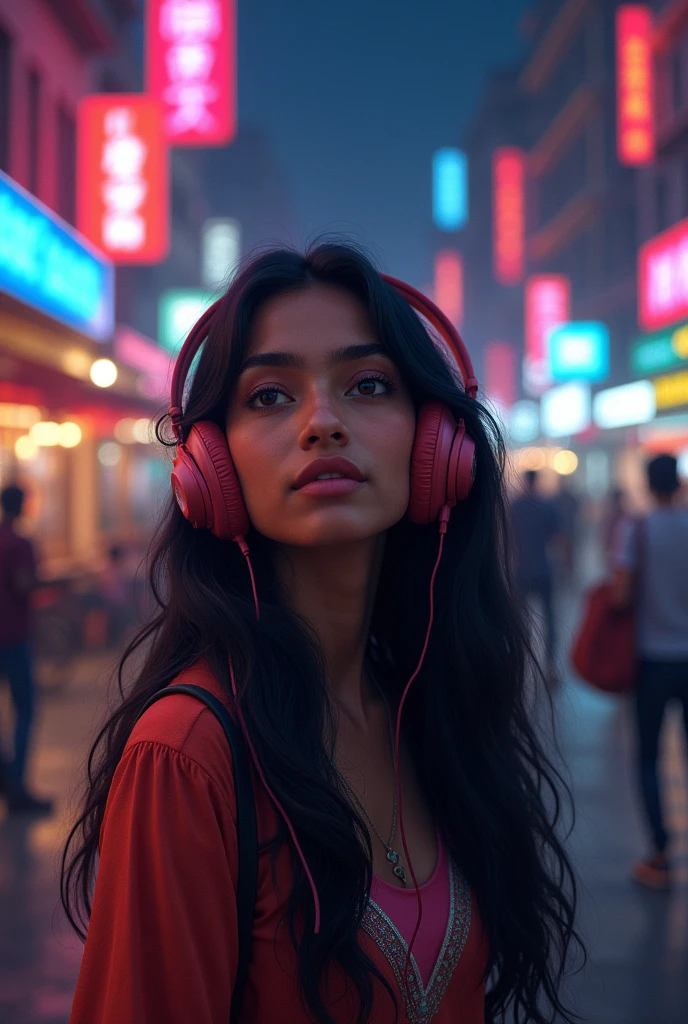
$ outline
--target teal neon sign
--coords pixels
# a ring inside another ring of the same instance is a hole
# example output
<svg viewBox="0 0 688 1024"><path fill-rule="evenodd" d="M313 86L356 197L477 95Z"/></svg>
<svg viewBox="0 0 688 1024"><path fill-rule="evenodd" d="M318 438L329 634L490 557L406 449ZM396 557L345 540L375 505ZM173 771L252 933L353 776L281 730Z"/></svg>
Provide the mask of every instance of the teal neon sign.
<svg viewBox="0 0 688 1024"><path fill-rule="evenodd" d="M114 329L114 271L111 263L74 230L13 181L10 177L0 171L0 290L65 324L99 341L105 341Z"/></svg>

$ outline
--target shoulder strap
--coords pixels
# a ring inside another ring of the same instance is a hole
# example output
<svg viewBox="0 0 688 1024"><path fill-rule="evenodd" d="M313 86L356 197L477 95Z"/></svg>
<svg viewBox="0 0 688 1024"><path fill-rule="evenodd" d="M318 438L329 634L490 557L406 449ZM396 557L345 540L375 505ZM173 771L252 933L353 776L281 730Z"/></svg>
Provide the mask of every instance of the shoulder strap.
<svg viewBox="0 0 688 1024"><path fill-rule="evenodd" d="M230 1024L237 1024L241 1007L251 953L252 929L257 886L258 856L258 845L255 803L245 743L240 729L221 702L205 688L190 684L177 684L166 687L154 694L144 707L142 713L161 698L171 695L184 694L195 698L207 706L219 721L225 733L231 750L237 811L238 873L237 903L238 931L238 958L237 973L231 1003Z"/></svg>

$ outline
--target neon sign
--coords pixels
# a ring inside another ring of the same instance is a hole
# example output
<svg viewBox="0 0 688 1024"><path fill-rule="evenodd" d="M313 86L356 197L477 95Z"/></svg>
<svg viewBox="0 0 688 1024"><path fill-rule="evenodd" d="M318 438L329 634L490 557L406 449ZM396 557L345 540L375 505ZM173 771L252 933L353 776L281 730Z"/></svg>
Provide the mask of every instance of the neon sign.
<svg viewBox="0 0 688 1024"><path fill-rule="evenodd" d="M486 345L484 356L484 385L486 395L505 409L511 408L515 400L516 378L516 353L513 345L506 342L491 342Z"/></svg>
<svg viewBox="0 0 688 1024"><path fill-rule="evenodd" d="M630 166L639 166L653 162L655 149L654 132L654 104L652 48L653 23L652 12L648 6L631 4L618 7L616 13L617 128L617 150L620 163Z"/></svg>
<svg viewBox="0 0 688 1024"><path fill-rule="evenodd" d="M457 149L447 147L437 150L433 157L433 217L435 225L442 231L457 231L464 227L468 220L468 171L466 154Z"/></svg>
<svg viewBox="0 0 688 1024"><path fill-rule="evenodd" d="M668 326L688 317L688 218L647 242L639 249L638 264L639 322L644 329L651 330Z"/></svg>
<svg viewBox="0 0 688 1024"><path fill-rule="evenodd" d="M451 249L438 251L435 262L434 300L440 308L459 330L463 319L463 264L461 254Z"/></svg>
<svg viewBox="0 0 688 1024"><path fill-rule="evenodd" d="M582 379L597 382L605 380L609 374L610 364L610 339L608 326L601 322L580 322L574 321L554 328L549 335L549 353L551 376L554 381L561 382L574 379Z"/></svg>
<svg viewBox="0 0 688 1024"><path fill-rule="evenodd" d="M570 320L570 279L563 275L535 275L527 280L525 288L525 336L524 385L531 394L541 394L547 387L551 380L549 353L549 343L550 335L554 328Z"/></svg>
<svg viewBox="0 0 688 1024"><path fill-rule="evenodd" d="M159 262L166 257L169 247L169 167L167 146L161 131L161 107L155 99L139 94L89 96L82 100L79 110L78 165L78 224L83 233L119 264L142 264Z"/></svg>
<svg viewBox="0 0 688 1024"><path fill-rule="evenodd" d="M99 341L105 341L112 332L114 321L114 276L112 264L73 229L6 175L0 171L0 290L65 324Z"/></svg>
<svg viewBox="0 0 688 1024"><path fill-rule="evenodd" d="M236 21L235 0L147 0L146 38L147 89L150 94L159 98L164 108L164 129L170 144L185 146L226 145L236 134Z"/></svg>
<svg viewBox="0 0 688 1024"><path fill-rule="evenodd" d="M515 285L520 283L523 277L525 262L525 201L524 197L525 157L522 151L514 147L503 147L496 150L493 157L493 250L495 279L503 285Z"/></svg>

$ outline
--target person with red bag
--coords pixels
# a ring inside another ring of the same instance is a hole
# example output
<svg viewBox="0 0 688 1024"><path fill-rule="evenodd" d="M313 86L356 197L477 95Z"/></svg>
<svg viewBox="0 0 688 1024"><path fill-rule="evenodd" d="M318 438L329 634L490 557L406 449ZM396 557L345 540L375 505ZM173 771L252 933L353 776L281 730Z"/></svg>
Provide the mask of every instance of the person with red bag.
<svg viewBox="0 0 688 1024"><path fill-rule="evenodd" d="M652 512L640 520L627 520L620 526L615 560L616 570L613 587L619 608L634 606L637 667L636 713L638 770L642 803L652 839L653 852L633 868L633 878L642 885L657 889L669 889L672 879L667 852L669 837L663 815L657 767L659 744L664 713L668 703L677 699L682 704L684 724L688 741L688 509L679 501L680 489L676 458L664 453L651 460L647 467L648 482L655 506Z"/></svg>

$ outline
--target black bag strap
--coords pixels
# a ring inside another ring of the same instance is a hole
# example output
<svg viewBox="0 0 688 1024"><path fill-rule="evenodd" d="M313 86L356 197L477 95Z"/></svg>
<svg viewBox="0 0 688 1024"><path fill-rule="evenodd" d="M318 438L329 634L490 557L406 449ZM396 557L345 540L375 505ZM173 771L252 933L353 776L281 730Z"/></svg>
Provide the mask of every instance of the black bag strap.
<svg viewBox="0 0 688 1024"><path fill-rule="evenodd" d="M237 902L238 934L238 961L236 978L231 1003L230 1024L237 1024L241 1007L251 954L252 932L257 886L258 860L258 842L255 804L246 746L240 729L227 710L217 698L205 688L190 684L176 684L161 689L150 698L142 710L141 714L163 697L181 694L193 697L205 704L218 720L226 735L231 751L237 812L238 874Z"/></svg>

